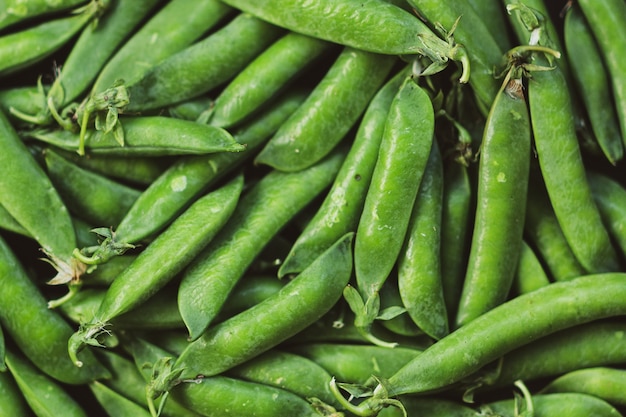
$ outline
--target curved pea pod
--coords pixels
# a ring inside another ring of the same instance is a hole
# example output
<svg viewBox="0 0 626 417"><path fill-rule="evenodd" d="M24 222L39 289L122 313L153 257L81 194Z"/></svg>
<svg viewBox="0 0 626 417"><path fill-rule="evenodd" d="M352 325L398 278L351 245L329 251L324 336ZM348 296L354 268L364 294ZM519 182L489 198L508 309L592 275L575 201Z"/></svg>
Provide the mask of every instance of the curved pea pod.
<svg viewBox="0 0 626 417"><path fill-rule="evenodd" d="M345 136L361 115L374 95L386 79L395 61L393 57L375 54L351 48L344 48L328 71L303 104L275 134L255 158L255 164L265 164L282 171L295 171L307 168L327 155ZM360 87L355 90L355 82L360 83Z"/></svg>
<svg viewBox="0 0 626 417"><path fill-rule="evenodd" d="M53 279L54 283L76 282L85 270L84 266L73 258L71 247L76 245L75 229L67 208L46 174L26 146L20 139L4 114L0 112L0 146L3 150L0 154L0 163L8 173L0 183L0 203L23 228L34 238L48 257L50 262L58 272ZM28 189L28 196L23 192Z"/></svg>
<svg viewBox="0 0 626 417"><path fill-rule="evenodd" d="M216 323L223 321L231 317L252 307L278 292L286 283L282 280L276 279L276 276L266 275L258 276L245 276L237 283L215 319Z"/></svg>
<svg viewBox="0 0 626 417"><path fill-rule="evenodd" d="M281 29L242 12L222 28L196 43L169 57L149 70L135 82L129 83L128 87L131 97L127 111L142 111L160 108L198 96L211 90L231 79L251 62L259 54L281 35Z"/></svg>
<svg viewBox="0 0 626 417"><path fill-rule="evenodd" d="M466 404L460 402L447 399L407 396L401 396L399 399L408 415L413 416L446 417L477 417L486 416L482 412L471 407ZM390 408L385 410L394 409Z"/></svg>
<svg viewBox="0 0 626 417"><path fill-rule="evenodd" d="M127 398L98 381L94 381L89 384L89 389L95 397L97 402L106 412L109 416L126 416L147 417L151 416L150 412L145 408Z"/></svg>
<svg viewBox="0 0 626 417"><path fill-rule="evenodd" d="M68 342L67 346L70 357L77 366L82 366L77 354L86 344L101 346L97 339L113 319L145 302L170 281L211 241L233 213L243 187L243 176L238 175L222 187L200 198L192 205L138 255L134 262L111 284L92 320L82 324L79 330L74 333Z"/></svg>
<svg viewBox="0 0 626 417"><path fill-rule="evenodd" d="M15 233L22 235L22 236L31 237L30 233L22 226L15 219L0 203L0 229L6 230Z"/></svg>
<svg viewBox="0 0 626 417"><path fill-rule="evenodd" d="M87 413L83 409L79 403L74 399L70 395L62 385L43 373L25 358L17 353L11 351L7 351L7 365L25 399L29 406L38 417L50 417L62 415L70 417L87 417Z"/></svg>
<svg viewBox="0 0 626 417"><path fill-rule="evenodd" d="M303 398L315 397L327 404L337 406L337 403L329 388L329 383L331 376L322 366L303 356L288 352L272 349L259 356L229 370L224 375L283 389L298 395Z"/></svg>
<svg viewBox="0 0 626 417"><path fill-rule="evenodd" d="M139 190L127 186L123 184L109 179L99 174L88 171L77 166L51 149L45 149L44 158L48 176L71 212L92 224L101 224L109 227L118 224L141 193Z"/></svg>
<svg viewBox="0 0 626 417"><path fill-rule="evenodd" d="M379 317L379 321L381 326L397 335L409 337L422 336L429 337L417 326L404 307L398 286L398 279L387 279L379 292L380 300L380 311L392 311L396 310L399 314L393 314L393 317Z"/></svg>
<svg viewBox="0 0 626 417"><path fill-rule="evenodd" d="M0 77L15 73L48 57L68 42L104 8L108 7L109 1L101 2L92 2L77 14L47 20L35 26L26 28L0 36Z"/></svg>
<svg viewBox="0 0 626 417"><path fill-rule="evenodd" d="M269 46L228 83L215 100L211 112L209 123L213 125L227 128L239 124L256 112L273 97L293 83L296 79L320 57L331 49L331 44L327 42L293 32L289 32Z"/></svg>
<svg viewBox="0 0 626 417"><path fill-rule="evenodd" d="M591 189L592 194L600 212L602 219L616 246L621 252L622 256L626 258L626 188L618 182L610 177L594 171L587 171L587 176Z"/></svg>
<svg viewBox="0 0 626 417"><path fill-rule="evenodd" d="M317 343L313 342L298 345L288 348L293 352L308 358L322 367L334 377L342 381L355 384L366 384L375 378L384 379L389 377L411 360L420 354L421 350L415 348L401 347L391 348L366 344L332 343Z"/></svg>
<svg viewBox="0 0 626 417"><path fill-rule="evenodd" d="M321 206L294 243L278 272L278 277L300 272L344 233L356 230L376 161L386 119L392 100L405 77L407 69L404 69L387 82L372 99L364 113L349 152Z"/></svg>
<svg viewBox="0 0 626 417"><path fill-rule="evenodd" d="M445 68L449 60L460 61L463 66L462 83L469 79L469 61L463 46L455 44L451 39L443 40L418 18L400 7L389 2L378 0L333 2L328 0L307 4L292 0L265 0L253 2L242 0L227 0L226 3L274 24L296 32L326 40L334 43L379 54L400 55L424 55L433 62L424 72L432 74ZM347 27L359 28L359 30L346 30Z"/></svg>
<svg viewBox="0 0 626 417"><path fill-rule="evenodd" d="M582 12L579 5L574 5L566 11L563 31L566 48L574 83L583 103L597 142L610 163L614 165L624 156L624 144L622 143L619 124L614 107L606 105L613 102L610 78L599 48L591 29Z"/></svg>
<svg viewBox="0 0 626 417"><path fill-rule="evenodd" d="M184 120L160 116L136 116L123 119L124 140L122 146L113 133L105 133L101 131L87 131L84 147L86 155L158 156L175 155L204 154L218 152L240 152L246 148L234 140L230 133L223 129ZM74 132L62 130L53 130L49 131L34 131L26 133L33 138L66 150L78 150L80 145L80 135Z"/></svg>
<svg viewBox="0 0 626 417"><path fill-rule="evenodd" d="M0 240L0 281L2 289L0 293L0 319L3 329L24 355L46 374L59 381L69 384L82 384L95 379L106 377L108 373L92 354L87 354L84 358L84 365L83 369L77 369L66 356L67 342L72 333L72 328L57 312L48 308L46 301L4 240Z"/></svg>
<svg viewBox="0 0 626 417"><path fill-rule="evenodd" d="M43 17L53 13L63 12L88 2L85 0L64 0L53 2L44 0L40 0L25 2L18 0L4 0L2 12L0 15L0 29L2 29L27 22L32 19L39 17Z"/></svg>
<svg viewBox="0 0 626 417"><path fill-rule="evenodd" d="M47 117L46 112L47 106L45 98L47 89L40 81L36 85L18 86L4 89L0 91L0 108L15 127L21 128L36 120L30 118L28 123L22 115L42 115L36 123L47 123Z"/></svg>
<svg viewBox="0 0 626 417"><path fill-rule="evenodd" d="M429 158L426 165L410 218L404 243L397 260L398 268L398 286L403 305L416 326L431 337L437 340L449 334L448 317L443 293L440 251L441 247L441 228L443 184L443 165L437 142L433 141Z"/></svg>
<svg viewBox="0 0 626 417"><path fill-rule="evenodd" d="M0 415L5 416L31 416L32 413L13 377L10 372L6 372L6 369L0 373L0 397L2 400L0 403Z"/></svg>
<svg viewBox="0 0 626 417"><path fill-rule="evenodd" d="M218 0L209 0L191 3L185 0L173 0L164 5L128 39L106 64L99 74L92 87L92 93L100 92L112 86L117 79L122 79L127 83L132 83L141 77L148 70L170 56L184 49L199 39L211 29L235 11Z"/></svg>
<svg viewBox="0 0 626 417"><path fill-rule="evenodd" d="M623 394L626 390L626 371L618 368L602 367L594 367L582 369L574 370L558 377L541 389L541 394L560 393L567 393L567 392L588 394L604 400L617 407L626 405L626 401Z"/></svg>
<svg viewBox="0 0 626 417"><path fill-rule="evenodd" d="M394 267L404 241L412 208L416 198L433 142L434 126L434 115L433 106L427 93L411 77L407 77L404 81L393 100L386 120L378 156L357 228L355 243L355 269L358 294L352 291L351 306L366 333L377 313L376 300L380 289Z"/></svg>
<svg viewBox="0 0 626 417"><path fill-rule="evenodd" d="M557 415L561 413L573 417L586 417L590 416L605 417L620 417L621 413L607 402L599 398L590 395L578 393L561 393L557 394L547 394L533 395L531 399L533 406L533 416L538 417L545 417ZM515 400L502 400L485 404L484 409L503 417L513 417L518 415Z"/></svg>
<svg viewBox="0 0 626 417"><path fill-rule="evenodd" d="M545 271L533 248L523 241L520 250L519 260L515 274L512 287L516 294L522 294L533 291L546 285L550 284L550 280Z"/></svg>
<svg viewBox="0 0 626 417"><path fill-rule="evenodd" d="M299 275L283 287L279 292L253 307L223 322L211 327L181 353L175 363L175 367L182 370L181 378L194 377L199 374L207 376L217 375L263 353L296 334L320 318L331 309L340 298L352 272L352 246L353 234L349 233L340 239Z"/></svg>
<svg viewBox="0 0 626 417"><path fill-rule="evenodd" d="M536 71L528 82L528 97L534 142L542 175L551 203L564 235L576 257L588 273L615 271L619 270L618 259L591 193L586 177L586 172L577 138L569 88L562 72L557 67L549 71ZM535 60L538 65L546 66L549 62L542 56L537 55ZM568 186L562 187L565 182Z"/></svg>
<svg viewBox="0 0 626 417"><path fill-rule="evenodd" d="M183 273L178 293L179 307L182 316L189 330L191 340L196 340L204 332L221 308L235 285L262 250L278 232L320 193L330 185L345 156L344 149L338 149L322 161L308 169L292 173L271 171L263 177L243 195L232 217L211 245L206 248Z"/></svg>
<svg viewBox="0 0 626 417"><path fill-rule="evenodd" d="M427 393L448 388L511 351L558 331L596 320L624 315L626 311L626 273L607 273L583 276L571 281L555 283L512 299L487 312L433 344L373 390L371 397L356 406L342 397L347 410L361 416L372 416L384 406L391 396L413 393Z"/></svg>
<svg viewBox="0 0 626 417"><path fill-rule="evenodd" d="M483 136L478 170L477 203L467 268L454 326L460 327L505 301L511 288L522 242L530 167L531 147L531 129L526 100L522 91L521 79L512 78L505 81L490 109Z"/></svg>

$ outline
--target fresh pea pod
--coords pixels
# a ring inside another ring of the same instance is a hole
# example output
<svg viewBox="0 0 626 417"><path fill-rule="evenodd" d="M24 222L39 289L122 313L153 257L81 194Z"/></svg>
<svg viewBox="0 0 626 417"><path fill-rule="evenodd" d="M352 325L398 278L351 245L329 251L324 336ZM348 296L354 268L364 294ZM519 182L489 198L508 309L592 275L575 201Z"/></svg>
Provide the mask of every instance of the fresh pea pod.
<svg viewBox="0 0 626 417"><path fill-rule="evenodd" d="M220 128L200 124L195 122L161 116L136 116L124 118L124 141L122 146L113 133L105 133L101 131L87 131L84 143L84 153L92 155L157 156L213 153L218 152L239 152L245 150L245 146L236 142L228 132ZM82 145L79 134L74 132L61 130L27 132L26 134L33 138L66 150L80 150Z"/></svg>
<svg viewBox="0 0 626 417"><path fill-rule="evenodd" d="M463 73L460 78L461 82L467 82L469 78L469 61L465 50L462 45L457 45L450 39L443 40L433 33L427 25L409 12L387 1L377 0L332 2L328 0L307 4L292 0L265 0L252 2L244 0L226 0L227 4L247 12L269 22L293 31L342 45L379 54L402 55L423 55L429 58L433 64L425 72L431 74L444 69L449 60L460 61L463 67ZM346 27L360 28L358 30L346 30Z"/></svg>
<svg viewBox="0 0 626 417"><path fill-rule="evenodd" d="M213 104L209 121L211 125L228 128L238 124L260 109L262 105L282 91L296 79L303 71L309 67L321 56L330 49L331 44L318 39L299 34L294 32L290 32L283 36L271 45L240 72L221 92Z"/></svg>
<svg viewBox="0 0 626 417"><path fill-rule="evenodd" d="M626 18L626 5L623 1L615 0L606 1L596 4L588 0L583 0L578 3L587 20L597 42L610 76L613 94L613 101L621 130L621 137L626 146L626 70L622 62L623 51L626 47L626 40L622 32L623 23ZM603 106L609 104L605 102Z"/></svg>
<svg viewBox="0 0 626 417"><path fill-rule="evenodd" d="M282 280L278 280L275 276L269 275L262 275L258 276L244 276L237 284L234 288L215 319L216 324L250 308L278 292L286 283Z"/></svg>
<svg viewBox="0 0 626 417"><path fill-rule="evenodd" d="M47 0L31 0L27 2L16 0L4 0L2 6L2 12L0 12L0 29L27 22L32 19L45 16L54 13L65 11L80 6L89 0L64 0L51 2Z"/></svg>
<svg viewBox="0 0 626 417"><path fill-rule="evenodd" d="M530 247L526 241L522 241L518 263L515 274L512 287L516 294L522 294L530 292L547 285L551 283L543 267L534 250Z"/></svg>
<svg viewBox="0 0 626 417"><path fill-rule="evenodd" d="M179 307L183 318L189 330L190 340L197 340L213 320L221 308L232 289L255 259L275 234L279 231L319 194L330 185L345 156L344 149L339 149L317 164L308 169L292 173L271 171L263 177L243 195L232 217L213 243L206 248L183 273L178 293Z"/></svg>
<svg viewBox="0 0 626 417"><path fill-rule="evenodd" d="M588 394L602 399L615 406L626 406L626 401L623 394L626 390L626 371L618 368L602 367L594 367L575 370L560 376L541 389L542 394L571 392Z"/></svg>
<svg viewBox="0 0 626 417"><path fill-rule="evenodd" d="M396 262L406 234L410 215L422 178L433 141L434 129L434 112L432 103L426 91L411 77L407 77L404 81L393 100L386 120L378 156L357 229L355 244L355 268L357 288L362 300L359 304L355 294L352 307L359 320L365 320L359 326L366 330L378 313L376 307L371 308L372 302L378 298L378 292L389 275Z"/></svg>
<svg viewBox="0 0 626 417"><path fill-rule="evenodd" d="M91 2L76 14L45 21L37 25L0 36L0 77L17 72L44 59L52 54L68 42L85 26L100 13L109 6L110 0L102 0Z"/></svg>
<svg viewBox="0 0 626 417"><path fill-rule="evenodd" d="M619 123L613 106L606 105L612 102L611 82L598 45L588 24L578 4L573 4L566 13L563 29L565 44L572 74L575 85L584 104L595 137L606 158L614 165L624 156L624 145L621 139Z"/></svg>
<svg viewBox="0 0 626 417"><path fill-rule="evenodd" d="M181 378L192 378L199 374L207 376L216 375L257 356L296 334L320 318L339 300L352 272L352 244L353 234L349 233L340 239L299 275L283 287L279 292L253 307L223 322L211 327L181 353L175 363L175 368L182 370Z"/></svg>
<svg viewBox="0 0 626 417"><path fill-rule="evenodd" d="M457 328L465 325L506 300L512 284L522 242L527 192L529 180L531 149L531 129L526 100L522 88L522 80L514 75L506 78L491 107L482 139L478 172L477 204L467 270L457 312L455 324Z"/></svg>
<svg viewBox="0 0 626 417"><path fill-rule="evenodd" d="M600 212L602 219L616 246L620 251L623 257L626 259L626 188L618 182L610 177L594 171L587 171L587 178L589 182L592 194Z"/></svg>
<svg viewBox="0 0 626 417"><path fill-rule="evenodd" d="M0 326L0 372L2 372L6 371L5 354L5 342L4 333L2 329L2 326Z"/></svg>
<svg viewBox="0 0 626 417"><path fill-rule="evenodd" d="M30 233L22 226L15 219L0 203L0 229L6 230L15 233L22 235L22 236L31 237Z"/></svg>
<svg viewBox="0 0 626 417"><path fill-rule="evenodd" d="M105 411L109 416L125 416L150 417L150 412L145 408L127 398L98 381L94 381L89 384L89 389L95 397L97 402Z"/></svg>
<svg viewBox="0 0 626 417"><path fill-rule="evenodd" d="M376 161L386 118L393 98L407 74L407 69L405 68L384 85L372 99L364 113L349 152L323 203L297 239L278 271L278 276L281 277L287 274L300 272L344 233L356 230Z"/></svg>
<svg viewBox="0 0 626 417"><path fill-rule="evenodd" d="M528 98L534 142L541 172L551 203L564 235L576 257L588 273L614 271L619 270L617 256L593 198L586 177L586 173L577 136L569 89L562 72L557 67L549 71L536 71L528 82ZM549 66L547 59L541 55L535 55L536 65ZM563 187L564 181L569 186Z"/></svg>
<svg viewBox="0 0 626 417"><path fill-rule="evenodd" d="M140 191L81 168L64 158L51 149L47 149L43 152L48 176L71 212L92 224L102 225L110 227L118 223L140 195Z"/></svg>
<svg viewBox="0 0 626 417"><path fill-rule="evenodd" d="M68 341L68 352L73 362L79 367L83 364L77 357L77 353L87 344L100 346L96 339L104 331L112 319L136 307L151 297L188 264L215 236L230 217L237 203L243 187L243 177L238 175L225 185L199 199L180 216L144 250L128 268L112 283L92 320L84 324ZM210 217L204 217L210 212Z"/></svg>
<svg viewBox="0 0 626 417"><path fill-rule="evenodd" d="M561 393L557 394L547 394L533 395L531 399L533 406L533 417L547 417L561 414L573 417L586 417L590 416L603 417L620 417L621 413L607 402L599 398L590 395L578 393ZM508 400L502 400L485 404L484 409L503 417L514 417L518 416L515 400L512 399Z"/></svg>
<svg viewBox="0 0 626 417"><path fill-rule="evenodd" d="M561 330L592 321L626 314L626 284L626 273L607 273L583 276L571 281L555 283L512 299L487 312L435 343L374 389L371 397L357 405L348 402L335 386L336 394L348 410L360 416L373 416L388 403L390 396L412 393L426 393L442 389L458 382L507 353L533 341Z"/></svg>
<svg viewBox="0 0 626 417"><path fill-rule="evenodd" d="M139 80L127 84L131 99L126 111L143 111L160 108L189 99L210 91L231 79L282 34L282 30L243 12L223 27L200 41L169 57L150 69Z"/></svg>
<svg viewBox="0 0 626 417"><path fill-rule="evenodd" d="M39 78L37 85L18 86L4 89L0 92L0 110L3 111L15 127L20 128L27 126L30 123L43 124L49 122L46 113L47 106L45 97L47 89L42 83ZM24 115L40 115L39 120L33 117L25 118ZM25 119L29 119L28 123Z"/></svg>
<svg viewBox="0 0 626 417"><path fill-rule="evenodd" d="M19 354L12 351L7 351L7 365L25 399L29 406L38 417L53 417L61 415L72 417L87 417L87 414L76 400L72 398L63 386L58 382L43 373L27 359Z"/></svg>
<svg viewBox="0 0 626 417"><path fill-rule="evenodd" d="M2 400L0 403L0 415L5 416L21 416L28 417L32 416L32 413L13 377L10 372L6 372L6 368L5 371L0 372L0 397Z"/></svg>
<svg viewBox="0 0 626 417"><path fill-rule="evenodd" d="M30 152L4 114L0 112L0 164L7 173L0 182L0 203L11 215L38 243L58 272L57 276L53 279L57 282L72 282L78 279L84 271L84 266L72 257L72 246L76 247L76 238L73 224L67 208L46 174ZM29 190L28 195L23 192Z"/></svg>
<svg viewBox="0 0 626 417"><path fill-rule="evenodd" d="M403 247L398 257L398 286L403 305L416 325L429 336L437 340L449 334L448 317L443 294L441 264L440 264L443 181L443 165L437 141L433 141L429 157L420 184L409 222Z"/></svg>
<svg viewBox="0 0 626 417"><path fill-rule="evenodd" d="M324 77L311 93L305 102L275 134L255 158L255 163L268 165L280 171L297 171L313 165L329 153L345 136L363 112L388 75L395 60L393 57L376 54L350 48L344 48ZM355 89L355 82L360 83L360 87Z"/></svg>
<svg viewBox="0 0 626 417"><path fill-rule="evenodd" d="M505 14L506 12L500 0L491 0L487 1L479 0L466 0L465 2L471 6L477 16L481 18L483 22L487 23L487 28L502 51L510 49L512 45L510 37L508 36L509 32L508 23ZM460 11L464 10L459 8L460 16L465 16L465 14Z"/></svg>
<svg viewBox="0 0 626 417"><path fill-rule="evenodd" d="M174 0L168 2L160 9L129 39L123 45L107 63L100 72L92 87L92 93L97 93L108 89L119 79L123 79L127 84L135 82L148 70L168 57L184 49L199 39L208 31L221 22L229 15L233 13L233 9L218 0L204 0L200 2L190 2L186 0Z"/></svg>

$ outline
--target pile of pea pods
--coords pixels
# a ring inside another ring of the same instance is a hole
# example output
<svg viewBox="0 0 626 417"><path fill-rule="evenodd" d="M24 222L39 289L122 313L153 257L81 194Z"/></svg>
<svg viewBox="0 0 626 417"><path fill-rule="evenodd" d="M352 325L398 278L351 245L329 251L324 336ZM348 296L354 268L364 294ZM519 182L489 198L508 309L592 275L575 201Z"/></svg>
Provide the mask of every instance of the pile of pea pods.
<svg viewBox="0 0 626 417"><path fill-rule="evenodd" d="M626 65L625 0L317 0L0 0L0 416L265 417L467 417L626 416Z"/></svg>

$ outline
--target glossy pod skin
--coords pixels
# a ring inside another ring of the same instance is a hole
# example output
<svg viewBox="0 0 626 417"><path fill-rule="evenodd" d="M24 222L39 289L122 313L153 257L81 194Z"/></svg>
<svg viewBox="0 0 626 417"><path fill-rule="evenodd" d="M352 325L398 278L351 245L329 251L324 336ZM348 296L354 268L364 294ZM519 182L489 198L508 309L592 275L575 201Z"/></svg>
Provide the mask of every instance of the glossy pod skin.
<svg viewBox="0 0 626 417"><path fill-rule="evenodd" d="M351 48L344 48L328 71L303 104L275 134L255 158L255 163L268 165L280 171L292 172L307 168L322 159L342 140L361 115L376 92L386 79L395 61L394 57L375 54ZM355 82L362 83L359 88L355 89Z"/></svg>
<svg viewBox="0 0 626 417"><path fill-rule="evenodd" d="M547 285L550 284L550 280L534 250L523 240L520 250L519 260L513 282L512 289L516 294L522 294L530 292Z"/></svg>
<svg viewBox="0 0 626 417"><path fill-rule="evenodd" d="M6 369L0 373L0 398L4 399L0 403L0 415L5 416L23 416L28 417L32 416L32 413L13 377Z"/></svg>
<svg viewBox="0 0 626 417"><path fill-rule="evenodd" d="M29 1L26 6L19 0L6 0L3 4L4 9L0 17L0 30L16 24L22 23L34 18L44 16L53 13L59 12L79 6L87 2L87 0L64 0L53 2L43 0Z"/></svg>
<svg viewBox="0 0 626 417"><path fill-rule="evenodd" d="M538 417L548 417L561 414L573 417L587 417L591 416L602 417L617 417L621 416L620 412L607 402L591 395L576 393L557 393L553 394L534 395L531 397L534 411L533 416ZM512 417L517 416L516 407L514 400L501 400L501 401L485 404L485 409L504 417Z"/></svg>
<svg viewBox="0 0 626 417"><path fill-rule="evenodd" d="M108 387L101 382L95 381L89 384L89 388L98 403L104 409L108 415L113 416L117 415L122 416L150 417L149 411L145 408Z"/></svg>
<svg viewBox="0 0 626 417"><path fill-rule="evenodd" d="M626 284L626 273L607 273L583 276L571 281L554 283L527 294L516 297L485 313L432 345L388 379L384 386L380 385L374 390L373 396L357 406L345 402L351 412L360 416L373 416L381 409L388 394L392 396L413 393L427 393L439 390L458 382L509 352L533 341L557 331L592 321L626 314Z"/></svg>
<svg viewBox="0 0 626 417"><path fill-rule="evenodd" d="M122 119L124 134L124 146L120 145L112 134L103 133L103 131L87 131L85 145L85 154L90 155L159 156L171 155L204 154L218 152L239 152L246 150L244 146L236 142L228 132L220 128L204 125L190 121L161 116L137 116ZM54 130L52 131L35 131L27 133L34 138L66 150L78 150L80 142L79 134L70 131Z"/></svg>
<svg viewBox="0 0 626 417"><path fill-rule="evenodd" d="M320 193L330 185L345 156L344 150L338 150L319 163L308 169L292 173L271 171L263 177L243 195L231 218L212 244L205 249L183 273L178 293L179 309L189 330L191 340L197 340L210 324L225 302L232 289L262 250L278 232Z"/></svg>
<svg viewBox="0 0 626 417"><path fill-rule="evenodd" d="M626 401L623 395L626 389L626 371L618 368L600 367L594 367L571 371L553 380L540 391L545 394L552 393L564 393L569 392L589 394L602 399L615 406L626 406Z"/></svg>
<svg viewBox="0 0 626 417"><path fill-rule="evenodd" d="M530 165L531 139L529 114L520 79L512 78L502 86L492 106L486 124L481 145L478 173L477 204L467 269L454 325L459 328L505 301L511 287L519 255L523 232Z"/></svg>
<svg viewBox="0 0 626 417"><path fill-rule="evenodd" d="M588 171L588 179L591 189L592 194L600 212L604 224L621 254L623 260L626 258L626 188L610 177L593 171Z"/></svg>

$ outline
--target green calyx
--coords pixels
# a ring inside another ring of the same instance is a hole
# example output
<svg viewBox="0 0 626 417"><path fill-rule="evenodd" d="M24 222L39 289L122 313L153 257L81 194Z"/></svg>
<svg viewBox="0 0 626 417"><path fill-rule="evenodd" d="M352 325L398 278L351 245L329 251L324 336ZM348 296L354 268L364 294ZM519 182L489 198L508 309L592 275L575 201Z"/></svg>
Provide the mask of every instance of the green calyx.
<svg viewBox="0 0 626 417"><path fill-rule="evenodd" d="M408 417L407 411L399 399L389 398L389 392L384 381L377 379L378 385L373 389L361 385L340 383L336 382L335 377L330 380L330 389L337 400L348 412L360 417L374 417L378 415L383 408L391 406L399 408L402 412L404 417ZM355 399L363 399L358 405L351 402ZM347 399L340 390L344 390L350 395Z"/></svg>
<svg viewBox="0 0 626 417"><path fill-rule="evenodd" d="M116 256L123 255L127 250L136 248L136 246L129 243L117 241L115 234L111 229L105 228L95 228L90 231L103 238L99 245L87 247L79 250L78 248L74 249L73 254L74 257L81 262L87 265L96 265L104 263Z"/></svg>

